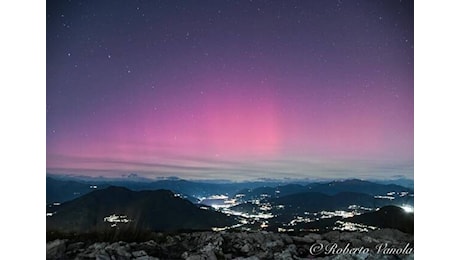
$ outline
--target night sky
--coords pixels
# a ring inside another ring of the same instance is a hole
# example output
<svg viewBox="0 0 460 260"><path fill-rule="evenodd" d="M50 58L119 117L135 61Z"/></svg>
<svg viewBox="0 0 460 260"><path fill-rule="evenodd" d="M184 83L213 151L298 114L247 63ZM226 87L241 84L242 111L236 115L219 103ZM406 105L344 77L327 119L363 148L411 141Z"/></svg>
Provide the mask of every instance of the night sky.
<svg viewBox="0 0 460 260"><path fill-rule="evenodd" d="M413 177L414 136L413 1L364 1L143 1L48 1L47 5L47 169L48 173L114 177L134 173L146 177L176 176L187 179L218 179L241 180L264 178L375 178Z"/></svg>

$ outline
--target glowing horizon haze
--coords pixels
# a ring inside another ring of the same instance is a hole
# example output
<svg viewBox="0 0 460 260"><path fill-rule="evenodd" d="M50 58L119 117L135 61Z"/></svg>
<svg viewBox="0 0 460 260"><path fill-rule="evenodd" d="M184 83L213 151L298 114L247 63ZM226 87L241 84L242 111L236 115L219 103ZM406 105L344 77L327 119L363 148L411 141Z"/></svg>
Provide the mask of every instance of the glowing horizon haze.
<svg viewBox="0 0 460 260"><path fill-rule="evenodd" d="M47 1L47 173L113 177L134 173L144 177L176 176L186 179L214 179L247 180L262 178L391 178L398 176L413 178L414 137L413 22L413 1L180 1L52 1Z"/></svg>

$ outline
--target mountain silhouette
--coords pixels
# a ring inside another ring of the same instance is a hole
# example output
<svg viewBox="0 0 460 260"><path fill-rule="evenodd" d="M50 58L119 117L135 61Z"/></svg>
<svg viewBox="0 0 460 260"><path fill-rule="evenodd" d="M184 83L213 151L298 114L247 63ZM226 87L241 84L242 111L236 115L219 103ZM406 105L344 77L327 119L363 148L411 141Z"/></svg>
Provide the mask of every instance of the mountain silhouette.
<svg viewBox="0 0 460 260"><path fill-rule="evenodd" d="M348 180L327 182L323 183L313 183L305 185L293 184L282 185L275 187L261 187L253 189L248 189L240 190L238 193L245 195L246 199L260 198L262 195L266 195L270 198L278 198L295 194L309 192L313 192L322 193L328 195L335 195L339 193L346 192L364 193L370 195L384 195L390 192L399 192L406 191L410 193L414 192L409 188L394 184L382 184L356 179L350 179Z"/></svg>
<svg viewBox="0 0 460 260"><path fill-rule="evenodd" d="M71 201L66 202L52 209L56 212L51 216L47 218L47 230L68 231L91 231L117 228L135 230L156 230L163 231L186 230L208 230L214 227L221 227L236 224L235 220L232 219L223 214L209 210L200 209L192 203L176 196L170 190L140 191L132 191L122 187L111 186L105 189L94 191ZM108 221L110 216L112 216L112 222Z"/></svg>
<svg viewBox="0 0 460 260"><path fill-rule="evenodd" d="M407 191L413 194L413 191L409 188L394 184L380 184L368 181L361 180L357 179L348 179L350 180L336 181L325 183L318 184L318 183L313 184L308 187L310 192L319 192L331 195L337 194L341 192L354 192L363 193L371 195L383 195L389 192L400 192Z"/></svg>
<svg viewBox="0 0 460 260"><path fill-rule="evenodd" d="M379 227L380 228L394 228L406 233L414 234L414 213L407 212L400 207L390 205L383 207L376 211L363 214L352 217L346 219L346 221Z"/></svg>

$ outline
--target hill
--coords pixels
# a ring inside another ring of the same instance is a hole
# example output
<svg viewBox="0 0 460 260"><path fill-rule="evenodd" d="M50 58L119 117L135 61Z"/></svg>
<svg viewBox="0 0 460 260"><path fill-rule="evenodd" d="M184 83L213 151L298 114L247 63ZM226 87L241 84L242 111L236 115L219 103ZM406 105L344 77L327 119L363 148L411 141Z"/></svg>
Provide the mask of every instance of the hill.
<svg viewBox="0 0 460 260"><path fill-rule="evenodd" d="M107 185L101 185L97 186L86 182L79 182L71 180L61 180L49 177L46 177L46 204L57 202L62 202L74 199L95 190L96 188L100 188L107 187Z"/></svg>
<svg viewBox="0 0 460 260"><path fill-rule="evenodd" d="M322 193L328 195L334 195L343 192L349 192L362 193L370 195L385 195L390 192L406 192L413 193L413 191L409 188L394 184L382 184L356 179L349 179L349 180L326 182L311 183L306 185L294 184L281 185L274 187L266 186L268 187L260 187L252 189L244 189L239 191L238 194L244 194L246 199L253 199L265 197L270 198L278 198L299 193L311 192Z"/></svg>
<svg viewBox="0 0 460 260"><path fill-rule="evenodd" d="M135 230L158 230L162 231L185 230L208 230L214 227L221 227L235 224L235 221L223 214L209 210L204 210L200 209L190 202L176 196L170 191L166 190L144 191L133 191L120 187L112 186L102 190L97 190L70 201L64 203L52 209L56 212L51 216L47 218L47 230L68 231L72 231L83 232L108 229L113 228Z"/></svg>
<svg viewBox="0 0 460 260"><path fill-rule="evenodd" d="M356 216L346 219L347 221L355 223L359 223L371 226L375 226L381 228L390 228L397 229L403 232L413 234L414 232L414 214L407 212L403 209L399 207L389 205L391 206L385 206L374 212L371 212Z"/></svg>
<svg viewBox="0 0 460 260"><path fill-rule="evenodd" d="M308 187L310 192L320 192L326 194L332 195L337 194L341 192L356 192L363 193L371 195L383 195L389 192L402 192L407 191L413 194L413 191L409 188L394 184L382 184L356 179L348 179L350 180L336 181L325 183L311 185Z"/></svg>

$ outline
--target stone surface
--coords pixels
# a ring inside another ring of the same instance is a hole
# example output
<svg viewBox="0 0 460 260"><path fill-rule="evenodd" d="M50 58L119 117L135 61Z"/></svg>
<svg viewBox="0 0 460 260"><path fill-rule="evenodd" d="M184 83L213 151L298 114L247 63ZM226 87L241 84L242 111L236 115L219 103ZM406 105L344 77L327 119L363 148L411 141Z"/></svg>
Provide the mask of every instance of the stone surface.
<svg viewBox="0 0 460 260"><path fill-rule="evenodd" d="M46 246L46 250L47 258L56 259L63 257L64 253L65 255L66 247L66 240L59 240L59 239L47 243Z"/></svg>
<svg viewBox="0 0 460 260"><path fill-rule="evenodd" d="M141 250L139 251L135 251L131 253L133 257L138 257L145 256L147 255L145 251Z"/></svg>
<svg viewBox="0 0 460 260"><path fill-rule="evenodd" d="M413 259L413 251L406 255L384 255L375 253L375 245L381 243L387 243L392 246L403 248L408 243L413 247L413 236L396 230L378 230L365 233L332 231L324 234L307 233L290 235L284 233L260 232L201 232L183 233L171 235L163 234L156 234L156 239L143 242L135 242L127 243L123 241L113 242L98 242L92 243L79 241L57 240L47 242L47 259L89 259L112 260L133 260L179 259L198 260L237 259L243 260L272 259L309 259L313 258L322 259L352 259L359 260L386 259ZM372 251L367 253L351 254L326 254L312 255L309 248L317 242L325 245L336 244L339 248L350 247L369 247Z"/></svg>

